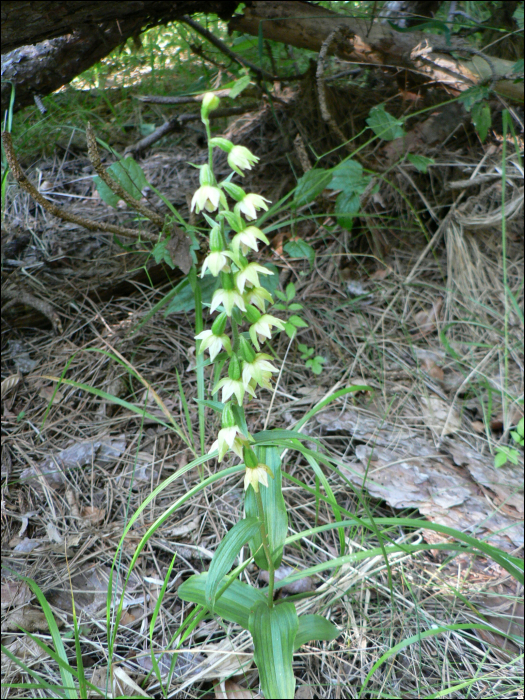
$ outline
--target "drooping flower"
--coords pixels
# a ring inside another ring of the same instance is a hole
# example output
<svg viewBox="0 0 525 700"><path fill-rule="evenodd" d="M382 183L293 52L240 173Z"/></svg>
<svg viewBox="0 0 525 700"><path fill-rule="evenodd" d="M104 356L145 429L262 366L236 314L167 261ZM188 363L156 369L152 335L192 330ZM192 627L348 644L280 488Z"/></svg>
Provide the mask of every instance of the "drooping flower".
<svg viewBox="0 0 525 700"><path fill-rule="evenodd" d="M247 443L247 442L238 426L235 425L231 427L222 428L219 432L218 437L211 447L209 453L213 452L216 448L219 450L218 462L222 461L226 453L231 449L242 459L243 455L243 448Z"/></svg>
<svg viewBox="0 0 525 700"><path fill-rule="evenodd" d="M239 272L235 276L235 282L241 294L243 293L247 281L256 287L260 286L258 274L270 275L274 274L271 270L257 263L253 262L247 265Z"/></svg>
<svg viewBox="0 0 525 700"><path fill-rule="evenodd" d="M255 347L260 351L259 341L263 342L264 338L269 339L271 338L271 327L275 327L284 330L284 322L277 318L268 314L264 314L254 324L250 326L249 331L250 337Z"/></svg>
<svg viewBox="0 0 525 700"><path fill-rule="evenodd" d="M261 463L256 468L246 468L244 483L244 490L246 491L251 484L256 493L259 491L259 483L268 488L268 473L272 476L271 472L267 466Z"/></svg>
<svg viewBox="0 0 525 700"><path fill-rule="evenodd" d="M265 234L258 228L254 226L248 226L248 227L234 236L231 242L231 248L237 255L240 247L244 256L250 248L257 253L258 248L257 239L264 242L265 244L269 245L269 241Z"/></svg>
<svg viewBox="0 0 525 700"><path fill-rule="evenodd" d="M246 196L234 206L234 212L240 212L244 214L248 220L253 220L257 218L257 210L261 209L268 210L266 203L271 201L259 195L252 193L244 195Z"/></svg>
<svg viewBox="0 0 525 700"><path fill-rule="evenodd" d="M227 160L230 167L236 172L242 176L244 176L243 169L252 169L252 165L258 162L259 158L253 154L252 154L250 150L243 146L235 145L230 151Z"/></svg>
<svg viewBox="0 0 525 700"><path fill-rule="evenodd" d="M236 396L239 405L242 405L245 392L247 392L253 397L255 397L255 393L252 387L246 388L241 378L237 380L225 377L219 381L213 390L213 394L217 393L222 387L222 395L221 399L223 403L226 403L232 395Z"/></svg>
<svg viewBox="0 0 525 700"><path fill-rule="evenodd" d="M210 310L213 313L221 303L222 303L228 316L231 316L233 307L236 306L244 312L246 309L242 295L236 289L219 289L215 291L212 300Z"/></svg>
<svg viewBox="0 0 525 700"><path fill-rule="evenodd" d="M226 251L217 251L215 252L211 252L204 260L202 265L201 278L204 276L206 269L209 269L213 276L217 277L220 272L224 270L228 271L231 254Z"/></svg>
<svg viewBox="0 0 525 700"><path fill-rule="evenodd" d="M262 287L254 287L250 289L246 289L243 295L244 299L247 304L252 304L258 307L263 314L265 310L265 301L268 301L269 303L273 303L273 299L269 291Z"/></svg>
<svg viewBox="0 0 525 700"><path fill-rule="evenodd" d="M204 352L205 349L209 350L211 361L213 362L218 353L224 348L229 354L232 351L230 338L224 334L219 335L215 335L213 331L208 329L203 331L194 337L202 341L200 347L199 352Z"/></svg>
<svg viewBox="0 0 525 700"><path fill-rule="evenodd" d="M220 202L225 206L227 206L226 200L224 194L220 188L209 184L205 184L200 186L196 191L193 196L191 204L191 211L195 210L198 215L203 209L209 212L215 211L218 207Z"/></svg>
<svg viewBox="0 0 525 700"><path fill-rule="evenodd" d="M243 362L242 378L246 388L249 386L252 379L262 387L267 388L269 384L268 380L274 372L278 374L279 370L271 364L268 360L272 359L270 355L262 353L257 353L253 362Z"/></svg>

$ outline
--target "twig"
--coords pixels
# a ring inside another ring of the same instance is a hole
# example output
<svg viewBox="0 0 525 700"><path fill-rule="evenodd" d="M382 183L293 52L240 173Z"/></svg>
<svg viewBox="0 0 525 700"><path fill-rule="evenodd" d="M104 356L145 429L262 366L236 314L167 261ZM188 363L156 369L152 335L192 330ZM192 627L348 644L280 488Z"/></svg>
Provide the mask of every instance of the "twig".
<svg viewBox="0 0 525 700"><path fill-rule="evenodd" d="M318 96L321 113L323 119L346 147L349 151L351 149L347 143L348 139L344 135L331 115L327 107L325 86L323 76L325 59L329 48L334 39L340 30L335 29L327 36L323 43L319 52L316 75L317 80Z"/></svg>
<svg viewBox="0 0 525 700"><path fill-rule="evenodd" d="M189 17L187 14L179 19L192 28L198 33L205 38L223 53L237 63L246 67L251 70L262 79L273 81L282 81L303 79L304 74L299 74L288 77L273 75L232 51L225 43L216 37L197 22Z"/></svg>
<svg viewBox="0 0 525 700"><path fill-rule="evenodd" d="M29 180L24 173L17 159L13 148L11 134L8 132L2 132L2 139L7 161L15 179L22 188L28 192L31 197L47 211L61 220L68 221L76 224L92 231L99 231L111 233L126 237L139 239L140 238L152 241L157 243L158 235L144 231L140 231L121 226L98 222L78 216L65 208L57 206L45 198L35 187Z"/></svg>

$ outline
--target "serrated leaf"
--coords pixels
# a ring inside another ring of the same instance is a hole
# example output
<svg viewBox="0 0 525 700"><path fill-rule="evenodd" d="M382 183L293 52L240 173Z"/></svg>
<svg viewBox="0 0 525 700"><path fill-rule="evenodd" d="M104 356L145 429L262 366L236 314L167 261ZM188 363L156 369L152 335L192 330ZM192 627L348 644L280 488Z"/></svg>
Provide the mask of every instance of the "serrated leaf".
<svg viewBox="0 0 525 700"><path fill-rule="evenodd" d="M295 297L296 291L295 286L293 282L290 282L286 287L285 291L287 300L290 301Z"/></svg>
<svg viewBox="0 0 525 700"><path fill-rule="evenodd" d="M307 323L300 317L296 315L293 315L289 317L288 322L292 324L297 327L308 327L308 323Z"/></svg>
<svg viewBox="0 0 525 700"><path fill-rule="evenodd" d="M295 606L287 602L270 608L264 603L257 604L249 619L249 630L252 635L254 646L254 659L259 671L261 687L265 698L280 698L285 699L294 698L295 686L295 678L293 672L293 656L294 642L299 626L299 622Z"/></svg>
<svg viewBox="0 0 525 700"><path fill-rule="evenodd" d="M248 517L239 521L230 529L222 540L217 549L210 565L206 582L205 594L206 604L213 610L215 605L216 595L221 584L224 578L231 568L242 547L259 531L260 527L259 521L257 517Z"/></svg>
<svg viewBox="0 0 525 700"><path fill-rule="evenodd" d="M394 117L385 110L383 104L370 109L370 115L366 121L368 125L374 132L378 136L382 139L388 141L403 137L405 134L403 127L403 122Z"/></svg>
<svg viewBox="0 0 525 700"><path fill-rule="evenodd" d="M353 221L360 208L360 199L355 193L341 192L336 199L335 210L337 217L337 221L339 225L349 231L351 231L353 225Z"/></svg>
<svg viewBox="0 0 525 700"><path fill-rule="evenodd" d="M303 258L308 258L310 265L312 268L315 257L315 250L307 243L301 239L287 242L284 246L285 251L290 257Z"/></svg>
<svg viewBox="0 0 525 700"><path fill-rule="evenodd" d="M364 175L362 165L357 161L349 159L332 169L332 179L330 183L327 187L328 189L341 190L348 193L362 194L365 190L369 183L370 177Z"/></svg>
<svg viewBox="0 0 525 700"><path fill-rule="evenodd" d="M473 105L471 112L472 120L481 141L484 142L487 136L491 123L491 114L489 104L485 101Z"/></svg>
<svg viewBox="0 0 525 700"><path fill-rule="evenodd" d="M478 103L487 98L489 94L488 88L483 86L474 86L464 91L457 100L463 104L466 111L470 112L473 106Z"/></svg>
<svg viewBox="0 0 525 700"><path fill-rule="evenodd" d="M236 97L250 84L251 80L249 75L245 75L238 79L228 93L228 97L232 99Z"/></svg>
<svg viewBox="0 0 525 700"><path fill-rule="evenodd" d="M299 617L299 624L297 633L294 642L294 651L297 651L302 645L312 641L331 641L337 637L340 633L336 626L325 618L319 615L303 615Z"/></svg>
<svg viewBox="0 0 525 700"><path fill-rule="evenodd" d="M266 603L266 597L261 591L235 579L220 598L216 600L214 609L216 614L229 622L235 623L248 630L249 616L251 611L258 602ZM193 575L179 586L177 593L182 600L207 607L205 596L206 580L209 572ZM224 582L228 581L229 577L225 578Z"/></svg>
<svg viewBox="0 0 525 700"><path fill-rule="evenodd" d="M426 174L428 166L434 164L434 159L423 156L417 154L407 153L407 159L421 172Z"/></svg>
<svg viewBox="0 0 525 700"><path fill-rule="evenodd" d="M297 206L302 206L311 202L325 189L332 179L332 172L321 169L312 169L308 171L298 180L294 195L294 201Z"/></svg>
<svg viewBox="0 0 525 700"><path fill-rule="evenodd" d="M281 462L278 449L274 447L256 447L255 451L260 461L268 466L273 474L273 478L268 475L268 487L260 486L260 492L266 517L269 546L275 568L279 567L282 559L284 544L288 527L288 514L282 494L282 483ZM255 562L261 569L268 570L268 564L265 552L261 547L262 543L260 531L258 530L254 537L250 540L250 549L255 558ZM258 517L257 501L253 489L249 488L246 493L245 500L245 508L246 516L254 518Z"/></svg>

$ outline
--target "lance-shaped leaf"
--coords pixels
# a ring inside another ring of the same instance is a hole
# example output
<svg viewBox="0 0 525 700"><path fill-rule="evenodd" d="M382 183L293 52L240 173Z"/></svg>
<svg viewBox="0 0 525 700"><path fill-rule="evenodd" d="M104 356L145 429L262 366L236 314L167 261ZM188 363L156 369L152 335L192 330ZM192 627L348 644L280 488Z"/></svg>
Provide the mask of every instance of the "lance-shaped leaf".
<svg viewBox="0 0 525 700"><path fill-rule="evenodd" d="M299 622L294 603L285 603L269 608L266 603L258 603L249 619L249 630L252 635L254 646L254 659L259 671L261 686L265 698L278 698L283 699L294 698L295 682L292 663L293 657L294 642L299 626Z"/></svg>
<svg viewBox="0 0 525 700"><path fill-rule="evenodd" d="M284 541L286 537L288 525L288 516L282 493L282 475L280 466L281 462L278 449L274 447L264 448L254 448L259 460L270 468L274 478L268 477L268 487L260 487L269 541L269 549L272 554L273 564L276 569L280 566L283 553ZM250 540L250 549L257 565L264 570L268 570L268 562L262 544L260 529L259 528ZM245 509L247 517L258 517L258 511L256 498L253 488L248 488L245 499Z"/></svg>
<svg viewBox="0 0 525 700"><path fill-rule="evenodd" d="M335 625L322 616L321 615L304 615L299 617L299 627L294 642L294 651L297 651L302 645L312 641L331 641L339 636L340 632Z"/></svg>
<svg viewBox="0 0 525 700"><path fill-rule="evenodd" d="M244 629L248 629L249 615L258 603L266 601L266 596L258 589L252 587L235 578L226 590L215 602L214 612L223 619L238 624ZM205 592L208 572L193 575L179 586L177 593L182 600L195 603L207 607ZM228 581L229 577L225 577L224 584Z"/></svg>
<svg viewBox="0 0 525 700"><path fill-rule="evenodd" d="M255 517L248 517L236 523L228 532L218 547L209 568L205 591L206 604L214 610L216 595L223 578L230 570L243 545L247 543L260 530L260 525L259 520Z"/></svg>

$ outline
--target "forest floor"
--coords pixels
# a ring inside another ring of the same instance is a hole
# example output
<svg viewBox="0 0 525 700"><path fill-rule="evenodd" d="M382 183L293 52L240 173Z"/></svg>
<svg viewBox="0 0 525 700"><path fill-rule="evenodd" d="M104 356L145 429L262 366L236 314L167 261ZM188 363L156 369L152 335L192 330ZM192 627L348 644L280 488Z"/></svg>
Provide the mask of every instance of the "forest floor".
<svg viewBox="0 0 525 700"><path fill-rule="evenodd" d="M452 539L432 529L405 527L405 519L422 519L468 533L518 557L523 555L523 454L496 469L497 451L516 447L510 435L523 414L523 227L515 218L502 238L501 226L467 227L453 208L442 214L433 180L423 194L408 176L404 185L433 226L425 226L384 186L375 195L376 212L389 211L380 232L362 224L349 231L339 227L326 199L317 200L297 219L286 210L274 218L271 245L260 250L259 261L277 267L280 291L293 288L306 324L292 341L282 332L267 349L283 367L273 392L265 391L247 405L249 431L293 427L304 414L342 387L360 386L314 415L303 430L340 461L340 470L324 473L339 506L356 517L397 518L397 524L380 527L397 544L436 544L436 548L409 555L399 551L387 567L381 554L303 579L294 593L318 590L319 595L300 602L301 612L323 613L342 630L336 642L305 645L293 658L299 697L356 697L366 682L364 697L467 697L515 697L522 673L517 642L496 633L523 636L522 586L490 558L438 548ZM158 485L192 460L199 453L194 311L187 288L155 313L156 306L181 279L180 271L154 264L147 250L55 219L13 183L8 186L4 223L12 240L28 231L26 246L3 253L3 277L14 303L4 312L2 330L2 594L4 647L50 683L61 685L59 666L20 627L50 644L49 623L23 576L36 581L51 606L70 660L75 660L71 587L81 636L82 659L89 681L104 689L108 664L108 627L132 557L144 533L170 505L224 465L209 461L184 473L148 505L118 548L130 517ZM241 476L218 481L188 501L158 529L136 561L125 591L125 607L112 652L115 691L129 696L152 670L151 654L173 649L173 638L191 608L177 597L177 586L191 574L206 570L218 542L243 513L243 486ZM247 633L210 619L199 624L178 655L169 692L182 697L235 697L229 675L243 688L258 688ZM26 174L51 201L98 220L129 225L134 222L125 209L111 209L98 195L85 151L67 146L26 165ZM187 162L200 163L206 156L198 130L166 142L138 159L148 179L185 217L197 177ZM335 518L306 459L288 451L283 469L311 489L307 492L290 479L283 484L291 535ZM282 574L322 564L342 554L336 530L329 530L285 551ZM357 523L345 536L346 555L378 547L378 537ZM469 179L484 155L454 155L454 167ZM289 257L285 244L300 238L315 250L315 259ZM4 683L29 682L14 660L5 660ZM501 164L501 144L496 144L484 159L482 173L494 173ZM219 428L217 414L206 408L206 450ZM256 191L275 200L284 186L274 177ZM244 571L248 583L263 585L254 563ZM153 698L161 686L154 675L142 687ZM437 634L417 635L447 625L466 625ZM177 555L166 591L160 592L173 556ZM162 202L149 192L147 202L162 211ZM164 656L160 666L164 684L169 666ZM520 176L508 162L509 178ZM443 170L452 155L441 154ZM483 622L494 630L471 628ZM28 696L13 689L9 696Z"/></svg>

